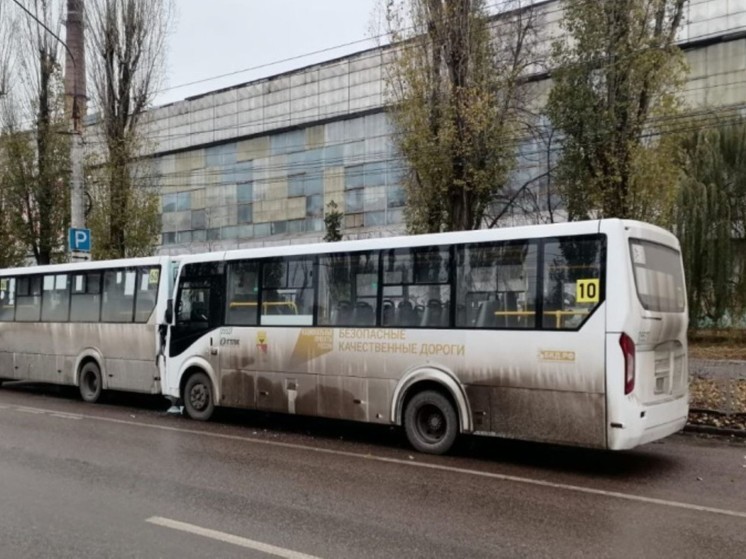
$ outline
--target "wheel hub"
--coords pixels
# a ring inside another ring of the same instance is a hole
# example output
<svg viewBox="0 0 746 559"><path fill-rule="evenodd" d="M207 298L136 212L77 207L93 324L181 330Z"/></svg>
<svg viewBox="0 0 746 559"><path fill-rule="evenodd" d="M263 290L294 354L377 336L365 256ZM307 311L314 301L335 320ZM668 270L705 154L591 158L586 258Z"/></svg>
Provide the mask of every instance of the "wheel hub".
<svg viewBox="0 0 746 559"><path fill-rule="evenodd" d="M419 430L423 437L432 441L438 441L445 435L446 427L446 421L441 411L433 406L427 406L420 410L418 420Z"/></svg>
<svg viewBox="0 0 746 559"><path fill-rule="evenodd" d="M201 385L197 385L192 388L190 395L190 400L192 405L195 409L200 410L204 409L207 403L205 387Z"/></svg>

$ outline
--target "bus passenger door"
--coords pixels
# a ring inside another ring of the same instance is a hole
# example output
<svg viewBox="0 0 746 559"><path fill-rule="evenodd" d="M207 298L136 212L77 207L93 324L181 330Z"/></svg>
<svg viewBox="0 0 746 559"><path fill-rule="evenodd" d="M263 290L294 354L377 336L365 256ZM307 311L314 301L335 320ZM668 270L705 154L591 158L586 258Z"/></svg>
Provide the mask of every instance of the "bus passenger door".
<svg viewBox="0 0 746 559"><path fill-rule="evenodd" d="M219 363L220 351L219 330L222 320L224 301L224 290L222 276L223 263L210 262L184 265L181 273L174 308L175 319L171 331L168 355L170 371L180 371L185 363L196 356L212 370L207 372L212 374L213 382L217 383L220 374ZM214 386L214 390L218 390L220 386Z"/></svg>

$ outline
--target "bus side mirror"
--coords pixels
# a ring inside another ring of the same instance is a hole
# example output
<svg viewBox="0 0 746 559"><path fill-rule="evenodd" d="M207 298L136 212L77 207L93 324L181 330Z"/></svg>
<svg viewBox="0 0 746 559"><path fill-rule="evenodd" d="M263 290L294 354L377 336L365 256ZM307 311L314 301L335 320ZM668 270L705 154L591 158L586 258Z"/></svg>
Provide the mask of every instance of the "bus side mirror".
<svg viewBox="0 0 746 559"><path fill-rule="evenodd" d="M167 324L171 324L173 319L173 299L168 299L166 304L165 317L165 321Z"/></svg>

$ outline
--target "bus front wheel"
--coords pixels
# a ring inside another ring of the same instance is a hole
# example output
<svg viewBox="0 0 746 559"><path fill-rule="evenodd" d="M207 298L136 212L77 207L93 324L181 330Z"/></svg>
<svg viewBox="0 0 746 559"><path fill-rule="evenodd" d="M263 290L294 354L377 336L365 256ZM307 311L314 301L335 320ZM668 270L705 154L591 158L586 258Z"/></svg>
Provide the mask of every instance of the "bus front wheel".
<svg viewBox="0 0 746 559"><path fill-rule="evenodd" d="M94 403L98 401L102 392L102 378L100 370L97 364L89 361L81 368L79 383L79 388L81 397L85 402Z"/></svg>
<svg viewBox="0 0 746 559"><path fill-rule="evenodd" d="M439 392L430 390L426 390L418 393L409 400L405 409L404 425L407 437L411 445L420 452L432 454L444 454L451 448L458 434L458 419L455 408L448 398Z"/></svg>
<svg viewBox="0 0 746 559"><path fill-rule="evenodd" d="M204 421L208 420L211 416L214 410L213 393L211 382L208 376L202 372L196 372L189 377L184 387L183 398L185 408L190 418L197 420Z"/></svg>

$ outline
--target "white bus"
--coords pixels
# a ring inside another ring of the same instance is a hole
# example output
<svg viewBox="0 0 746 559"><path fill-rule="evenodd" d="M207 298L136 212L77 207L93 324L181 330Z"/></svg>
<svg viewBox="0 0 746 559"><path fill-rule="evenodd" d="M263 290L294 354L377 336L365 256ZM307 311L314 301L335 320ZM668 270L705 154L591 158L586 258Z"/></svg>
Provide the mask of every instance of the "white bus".
<svg viewBox="0 0 746 559"><path fill-rule="evenodd" d="M550 225L232 251L183 257L168 337L168 362L162 390L168 397L182 400L189 417L207 420L218 405L404 426L412 446L425 453L446 453L460 432L613 449L627 449L671 434L683 428L688 414L687 311L683 271L677 238L661 228L634 221L604 220Z"/></svg>
<svg viewBox="0 0 746 559"><path fill-rule="evenodd" d="M83 400L97 402L103 390L111 389L156 394L161 392L160 380L164 359L157 360L157 355L164 347L165 333L164 317L167 303L173 288L173 260L165 256L9 269L0 271L0 381L23 380L78 386Z"/></svg>

